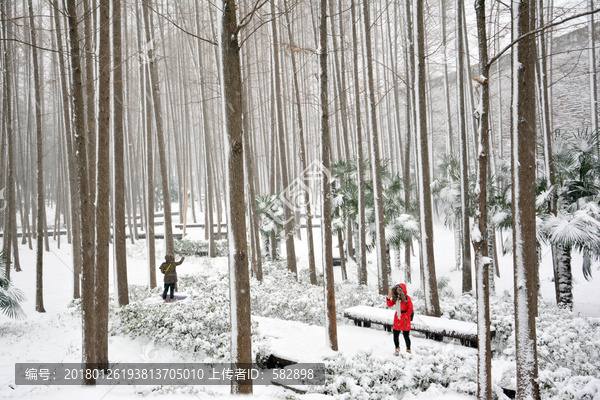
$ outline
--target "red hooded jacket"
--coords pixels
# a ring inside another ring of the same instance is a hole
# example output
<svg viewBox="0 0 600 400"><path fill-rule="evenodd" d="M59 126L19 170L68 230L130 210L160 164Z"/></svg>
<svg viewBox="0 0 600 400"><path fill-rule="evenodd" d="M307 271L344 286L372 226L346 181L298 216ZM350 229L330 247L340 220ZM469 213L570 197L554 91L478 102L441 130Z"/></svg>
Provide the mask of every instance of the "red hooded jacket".
<svg viewBox="0 0 600 400"><path fill-rule="evenodd" d="M394 322L393 329L400 331L411 331L411 319L410 317L413 312L413 304L411 298L407 295L407 291L405 283L400 283L399 285L402 289L406 297L407 301L400 304L401 308L401 314L399 318L397 311L394 317ZM389 307L393 307L396 305L396 301L392 299L386 298L387 306Z"/></svg>

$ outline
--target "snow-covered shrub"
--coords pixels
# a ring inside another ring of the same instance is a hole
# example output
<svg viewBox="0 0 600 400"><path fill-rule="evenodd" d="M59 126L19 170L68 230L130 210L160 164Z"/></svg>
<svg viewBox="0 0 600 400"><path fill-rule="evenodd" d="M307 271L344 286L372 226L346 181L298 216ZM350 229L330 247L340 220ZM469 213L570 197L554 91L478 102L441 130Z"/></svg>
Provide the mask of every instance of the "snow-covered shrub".
<svg viewBox="0 0 600 400"><path fill-rule="evenodd" d="M263 282L261 283L253 279L251 283L251 305L253 315L298 321L315 325L323 325L324 315L324 305L323 286L313 285L305 281L296 281L292 273L288 271L284 262L270 262L263 265ZM336 311L338 320L342 322L344 309L357 305L380 306L385 307L383 296L378 295L374 289L362 286L352 285L338 285L336 287Z"/></svg>
<svg viewBox="0 0 600 400"><path fill-rule="evenodd" d="M418 393L426 390L433 385L472 395L476 393L476 367L474 359L468 359L458 354L437 349L421 348L418 357L402 354L397 357L380 357L374 356L368 351L363 351L353 356L347 356L341 354L325 360L326 368L326 382L324 390L325 394L334 395L338 399L378 399L390 397L400 397L407 392Z"/></svg>
<svg viewBox="0 0 600 400"><path fill-rule="evenodd" d="M176 254L191 255L195 255L199 256L208 254L209 246L209 242L206 240L197 240L184 239L180 240L174 240L174 250ZM227 240L214 240L215 255L218 257L226 257L228 254L228 244Z"/></svg>
<svg viewBox="0 0 600 400"><path fill-rule="evenodd" d="M128 287L129 301L134 302L142 300L149 298L152 294L156 294L160 293L160 288L151 289L146 285L138 285L130 284Z"/></svg>
<svg viewBox="0 0 600 400"><path fill-rule="evenodd" d="M540 369L547 369L553 372L565 367L572 371L573 375L592 376L599 376L600 364L600 318L583 318L569 311L561 309L555 306L540 307L540 314L537 322L538 332L538 359Z"/></svg>
<svg viewBox="0 0 600 400"><path fill-rule="evenodd" d="M169 304L158 303L152 298L132 302L128 305L115 310L115 314L112 319L111 334L127 334L133 336L145 336L151 338L158 343L165 343L176 349L196 353L198 357L206 362L213 360L228 361L230 356L230 341L231 333L229 312L230 308L228 282L227 276L218 274L208 275L198 275L179 276L178 289L188 294L188 300ZM152 296L155 291L149 291ZM253 340L259 339L253 335Z"/></svg>

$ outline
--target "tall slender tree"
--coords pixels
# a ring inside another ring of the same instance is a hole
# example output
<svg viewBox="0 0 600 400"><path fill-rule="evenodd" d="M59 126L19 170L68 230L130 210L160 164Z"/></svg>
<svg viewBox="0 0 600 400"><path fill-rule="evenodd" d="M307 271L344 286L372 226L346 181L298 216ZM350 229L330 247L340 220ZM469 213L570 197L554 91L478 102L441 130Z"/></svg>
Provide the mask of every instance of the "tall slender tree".
<svg viewBox="0 0 600 400"><path fill-rule="evenodd" d="M82 265L81 242L81 232L80 211L78 206L77 183L77 174L73 149L72 130L72 122L70 119L70 104L68 100L69 94L67 87L69 76L67 73L65 63L65 56L61 50L58 55L61 83L61 91L63 106L63 116L65 127L66 151L67 157L70 197L71 205L70 210L71 214L73 253L73 298L80 298L80 278ZM56 31L57 48L63 50L63 36L61 33L61 25L59 16L61 12L59 8L57 0L53 0L53 14Z"/></svg>
<svg viewBox="0 0 600 400"><path fill-rule="evenodd" d="M36 311L41 312L45 312L43 301L43 244L45 221L44 177L43 157L44 159L43 140L41 87L37 46L37 36L33 11L32 1L28 0L29 21L31 32L33 72L34 77L36 133L37 197L37 241L36 264Z"/></svg>
<svg viewBox="0 0 600 400"><path fill-rule="evenodd" d="M154 47L155 43L154 30L148 9L152 7L152 0L143 0L143 11L146 43L147 47L148 65L151 87L152 101L154 113L159 160L164 213L165 239L165 250L167 254L174 254L173 232L170 191L165 144L160 90L160 86L155 58Z"/></svg>
<svg viewBox="0 0 600 400"><path fill-rule="evenodd" d="M322 173L322 180L323 200L322 207L322 230L323 252L322 256L325 282L325 291L326 327L328 334L328 345L333 351L338 351L335 299L335 292L333 268L332 243L331 204L331 184L328 173ZM321 153L324 172L331 171L330 133L328 99L328 75L327 42L327 0L321 0L319 12L319 60L321 123Z"/></svg>
<svg viewBox="0 0 600 400"><path fill-rule="evenodd" d="M416 122L417 138L416 142L417 148L417 162L419 171L419 198L421 233L421 259L423 267L425 302L426 311L428 315L439 317L441 313L438 294L433 242L433 215L431 195L431 185L429 173L429 160L427 124L426 90L425 79L426 74L425 53L424 22L424 0L414 0L414 22L415 36L417 40L416 65L416 111L417 118Z"/></svg>
<svg viewBox="0 0 600 400"><path fill-rule="evenodd" d="M470 231L468 177L468 147L465 98L465 59L463 51L464 47L463 24L464 4L463 0L456 0L456 33L457 81L458 103L458 123L460 150L460 175L461 213L462 253L462 292L464 293L472 291L471 249Z"/></svg>
<svg viewBox="0 0 600 400"><path fill-rule="evenodd" d="M477 397L482 400L492 400L491 360L492 356L490 334L490 309L489 304L490 286L489 272L491 261L488 256L487 189L489 154L489 73L486 22L485 17L485 0L477 0L475 6L477 22L480 73L478 78L480 97L476 115L478 125L477 184L475 194L475 203L474 222L472 239L475 252L475 256L478 333L478 386Z"/></svg>
<svg viewBox="0 0 600 400"><path fill-rule="evenodd" d="M3 243L3 249L4 255L8 261L6 264L6 277L10 279L11 253L11 246L16 238L16 220L15 179L16 161L15 157L16 137L13 127L12 106L12 82L13 58L12 44L8 41L13 37L10 16L10 5L2 1L1 8L4 18L2 18L2 28L4 36L7 40L3 44L3 113L2 120L3 128L2 130L6 137L7 148L8 158L7 156L6 186L1 189L7 197L3 202L6 207ZM18 259L18 248L15 247L13 256L15 260Z"/></svg>
<svg viewBox="0 0 600 400"><path fill-rule="evenodd" d="M292 200L288 204L284 203L283 209L287 264L288 269L297 277L296 257L293 231L294 229L292 210L289 206L294 206L294 201L293 196L297 194L295 191L295 186L289 187L288 165L287 161L283 111L282 107L282 97L281 78L279 54L279 40L278 36L275 0L271 0L271 9L272 19L271 24L272 28L273 48L273 71L275 88L275 94L277 125L277 133L279 149L279 157L281 172L281 178L283 189L283 194L288 200Z"/></svg>
<svg viewBox="0 0 600 400"><path fill-rule="evenodd" d="M239 37L239 27L237 21L237 9L235 0L223 0L220 8L219 41L221 76L222 106L224 121L224 130L227 146L227 203L229 208L228 229L229 255L231 339L232 363L241 367L252 363L250 305L250 290L248 264L244 197L244 152L242 128L242 88ZM249 394L253 392L252 381L245 378L237 377L231 380L231 393Z"/></svg>
<svg viewBox="0 0 600 400"><path fill-rule="evenodd" d="M589 44L589 48L588 52L589 56L590 89L590 117L592 124L592 131L598 131L598 110L597 87L596 55L595 32L595 24L594 13L590 13L588 17ZM594 0L589 0L589 4L588 8L590 12L594 10ZM600 155L600 146L598 149Z"/></svg>
<svg viewBox="0 0 600 400"><path fill-rule="evenodd" d="M121 0L112 0L113 41L112 54L114 68L113 73L113 99L114 115L113 124L114 190L114 242L115 270L118 305L123 306L129 304L128 291L127 268L125 209L126 202L125 195L125 176L123 106L123 65L122 50L121 17L122 11Z"/></svg>
<svg viewBox="0 0 600 400"><path fill-rule="evenodd" d="M377 238L376 247L379 279L378 282L378 290L381 295L385 295L388 291L388 274L389 274L386 250L385 233L385 223L383 211L383 186L381 176L381 164L380 157L375 96L375 90L371 36L371 28L369 5L369 0L363 0L363 15L367 69L368 81L367 85L370 114L370 121L371 129L370 133L371 153L371 165L373 177L373 184L376 237Z"/></svg>
<svg viewBox="0 0 600 400"><path fill-rule="evenodd" d="M359 284L363 285L367 284L366 235L365 198L365 187L364 176L365 178L362 130L360 99L359 70L358 55L358 43L357 26L358 22L355 9L355 0L352 0L351 6L352 20L353 54L354 89L356 113L356 131L357 151L358 195L358 223L359 227L358 234L359 238L357 263Z"/></svg>
<svg viewBox="0 0 600 400"><path fill-rule="evenodd" d="M83 94L82 71L79 41L77 8L75 0L67 0L67 18L69 30L71 66L72 70L73 124L75 135L79 199L81 219L82 251L82 329L83 334L82 355L82 362L86 364L86 368L94 368L95 357L94 332L95 327L94 318L94 230L94 224L88 221L94 221L93 208L89 196L87 162L87 150L86 141L87 133L85 128ZM86 384L95 384L94 376L86 376Z"/></svg>
<svg viewBox="0 0 600 400"><path fill-rule="evenodd" d="M299 72L296 63L296 58L295 51L291 51L290 57L292 65L296 112L298 124L299 150L299 155L302 171L306 171L307 165L305 146L304 120L303 119L301 97L300 99ZM312 214L312 207L310 203L310 197L308 192L304 190L304 203L306 207L307 241L309 268L309 277L311 284L316 285L317 283L313 233ZM288 30L288 38L291 45L293 42L293 26L289 17L289 12L285 13ZM309 183L307 174L302 174L304 184L307 188ZM286 1L284 0L284 5L287 9Z"/></svg>
<svg viewBox="0 0 600 400"><path fill-rule="evenodd" d="M98 148L96 189L96 250L95 273L95 328L96 364L98 368L107 370L109 366L108 353L109 274L110 212L109 208L110 186L110 96L110 75L111 71L110 48L110 0L100 0L99 7L100 32L99 37L99 51L98 134L97 138Z"/></svg>
<svg viewBox="0 0 600 400"><path fill-rule="evenodd" d="M540 399L539 392L535 317L538 311L534 309L537 293L537 262L535 192L536 172L535 156L536 144L535 59L534 35L525 36L532 30L530 14L533 6L532 0L514 0L512 4L513 10L513 32L516 38L521 39L513 49L514 64L513 69L512 149L512 193L514 278L517 379L517 399Z"/></svg>

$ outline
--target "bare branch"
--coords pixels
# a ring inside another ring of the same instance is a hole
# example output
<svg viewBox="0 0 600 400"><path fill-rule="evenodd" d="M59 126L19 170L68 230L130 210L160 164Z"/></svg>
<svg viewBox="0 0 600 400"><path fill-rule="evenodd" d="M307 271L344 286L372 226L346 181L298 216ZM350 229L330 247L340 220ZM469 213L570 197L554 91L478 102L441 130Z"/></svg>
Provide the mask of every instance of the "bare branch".
<svg viewBox="0 0 600 400"><path fill-rule="evenodd" d="M535 35L543 31L553 27L557 26L574 19L586 16L600 12L600 9L593 10L571 16L556 22L550 23L543 26L537 29L531 31L524 35L523 35L516 39L500 51L498 54L491 58L487 65L488 69L496 61L507 51L522 40L532 35Z"/></svg>
<svg viewBox="0 0 600 400"><path fill-rule="evenodd" d="M212 45L217 46L218 44L217 42L206 38L201 37L191 32L177 24L177 23L167 16L159 12L153 8L152 7L148 7L149 9L157 15L163 18L174 26L178 29L184 33L197 39L203 41Z"/></svg>
<svg viewBox="0 0 600 400"><path fill-rule="evenodd" d="M250 23L252 19L256 12L266 4L269 0L257 0L251 12L245 15L239 23L235 33L237 34L238 32Z"/></svg>

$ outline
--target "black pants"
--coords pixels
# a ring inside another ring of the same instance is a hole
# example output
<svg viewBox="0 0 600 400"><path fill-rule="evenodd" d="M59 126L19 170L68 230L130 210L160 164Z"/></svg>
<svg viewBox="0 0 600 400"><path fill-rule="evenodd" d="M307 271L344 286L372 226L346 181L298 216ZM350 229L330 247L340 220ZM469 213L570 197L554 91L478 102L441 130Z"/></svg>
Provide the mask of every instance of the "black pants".
<svg viewBox="0 0 600 400"><path fill-rule="evenodd" d="M400 331L394 329L393 332L393 338L395 346L395 348L399 348L399 338L400 332L404 333L403 334L406 345L407 350L411 350L411 341L409 335L410 331Z"/></svg>
<svg viewBox="0 0 600 400"><path fill-rule="evenodd" d="M172 301L174 297L175 283L164 283L164 291L162 296L165 301L167 296L167 292L170 288L170 298Z"/></svg>

